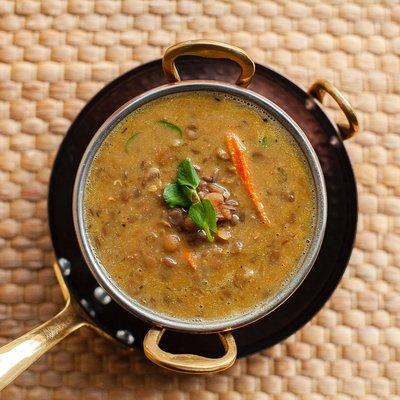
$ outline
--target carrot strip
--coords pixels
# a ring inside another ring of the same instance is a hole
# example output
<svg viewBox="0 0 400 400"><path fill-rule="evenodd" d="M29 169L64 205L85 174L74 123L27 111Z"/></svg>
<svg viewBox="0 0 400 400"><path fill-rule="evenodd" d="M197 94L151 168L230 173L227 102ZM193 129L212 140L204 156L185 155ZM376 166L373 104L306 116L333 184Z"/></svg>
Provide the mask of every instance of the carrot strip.
<svg viewBox="0 0 400 400"><path fill-rule="evenodd" d="M184 249L183 254L183 256L192 269L196 270L197 269L197 265L191 252L189 249Z"/></svg>
<svg viewBox="0 0 400 400"><path fill-rule="evenodd" d="M265 224L270 224L270 221L265 212L264 207L256 192L255 188L251 180L249 168L244 155L244 146L240 139L236 134L231 132L227 132L225 136L227 148L229 152L237 173L239 176L244 186L259 215L261 222Z"/></svg>

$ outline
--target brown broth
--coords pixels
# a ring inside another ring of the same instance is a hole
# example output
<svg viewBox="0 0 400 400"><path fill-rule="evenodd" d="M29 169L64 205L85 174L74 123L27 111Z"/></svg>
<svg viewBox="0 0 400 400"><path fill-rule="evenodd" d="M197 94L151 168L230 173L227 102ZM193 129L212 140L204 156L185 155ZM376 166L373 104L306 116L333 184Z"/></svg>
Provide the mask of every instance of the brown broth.
<svg viewBox="0 0 400 400"><path fill-rule="evenodd" d="M207 320L220 319L248 311L261 302L274 296L292 276L306 251L313 232L315 205L314 187L309 167L303 154L294 140L281 124L270 116L233 98L219 94L203 92L187 92L152 101L122 120L105 140L90 168L88 183L84 192L85 220L90 242L98 258L114 280L127 294L143 305L166 315L187 319L198 318ZM211 176L217 167L219 172L217 181L229 190L232 198L238 202L237 213L242 220L234 224L230 222L225 224L232 237L224 243L199 240L193 244L189 242L192 235L168 226L164 220L169 209L162 197L163 187L176 179L177 166L186 157L201 168L200 176ZM272 223L269 227L261 223L245 189L229 160L222 159L217 153L225 149L224 133L229 130L235 132L242 140L246 148L245 156L250 169L254 185ZM190 141L186 131L180 139L178 132L159 124L159 120L166 120L184 129L193 124L199 137ZM181 237L176 251L165 251L164 238L172 233ZM197 265L196 269L191 268L182 255L184 248L189 248ZM127 140L136 134L125 150Z"/></svg>

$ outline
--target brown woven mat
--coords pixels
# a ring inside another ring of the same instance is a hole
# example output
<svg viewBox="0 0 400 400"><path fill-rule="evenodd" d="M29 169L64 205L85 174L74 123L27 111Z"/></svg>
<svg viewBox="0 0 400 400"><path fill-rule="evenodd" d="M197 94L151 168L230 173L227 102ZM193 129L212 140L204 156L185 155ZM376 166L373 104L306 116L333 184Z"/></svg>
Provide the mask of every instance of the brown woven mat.
<svg viewBox="0 0 400 400"><path fill-rule="evenodd" d="M7 342L55 314L62 301L51 267L52 253L46 218L46 195L50 169L55 152L70 123L91 96L107 82L121 73L146 61L159 57L167 45L190 38L208 37L232 43L245 48L256 61L272 66L306 88L316 78L327 77L346 93L357 109L363 128L359 136L346 144L355 168L359 185L360 205L359 233L350 266L334 296L314 320L286 341L257 355L241 360L229 372L209 377L177 376L150 365L139 353L129 354L89 331L79 332L66 340L38 362L1 393L0 399L85 399L89 400L126 399L189 400L283 399L362 398L367 399L400 398L400 39L400 6L398 0L345 2L341 0L321 2L316 0L292 1L205 1L71 0L0 0L0 343Z"/></svg>

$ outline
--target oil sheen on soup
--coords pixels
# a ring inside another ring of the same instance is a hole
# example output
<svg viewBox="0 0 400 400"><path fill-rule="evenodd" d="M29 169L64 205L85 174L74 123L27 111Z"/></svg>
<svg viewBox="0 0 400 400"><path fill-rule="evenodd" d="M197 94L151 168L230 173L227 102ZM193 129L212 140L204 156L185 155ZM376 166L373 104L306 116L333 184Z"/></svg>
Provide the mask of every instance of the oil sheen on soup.
<svg viewBox="0 0 400 400"><path fill-rule="evenodd" d="M290 279L304 256L313 233L316 202L312 177L307 161L295 141L279 122L269 115L244 101L220 93L202 92L185 92L151 101L122 120L105 139L91 165L84 195L84 216L89 241L97 257L117 285L138 303L161 314L183 319L215 320L245 313L274 297Z"/></svg>

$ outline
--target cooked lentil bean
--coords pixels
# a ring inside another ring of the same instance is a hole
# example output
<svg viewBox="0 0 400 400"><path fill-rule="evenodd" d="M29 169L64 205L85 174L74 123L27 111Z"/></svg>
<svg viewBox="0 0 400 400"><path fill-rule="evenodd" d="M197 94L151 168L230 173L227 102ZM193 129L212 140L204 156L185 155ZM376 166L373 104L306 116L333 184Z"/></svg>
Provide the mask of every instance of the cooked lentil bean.
<svg viewBox="0 0 400 400"><path fill-rule="evenodd" d="M163 264L167 266L168 267L175 267L177 265L177 261L174 259L170 257L164 257L162 260Z"/></svg>
<svg viewBox="0 0 400 400"><path fill-rule="evenodd" d="M189 125L185 130L185 134L189 140L195 140L199 137L199 133L195 125Z"/></svg>
<svg viewBox="0 0 400 400"><path fill-rule="evenodd" d="M217 183L213 182L214 183L208 183L207 188L211 193L218 193L222 194L225 199L227 199L230 197L230 193L228 189Z"/></svg>
<svg viewBox="0 0 400 400"><path fill-rule="evenodd" d="M182 225L184 218L185 214L182 209L174 208L176 209L173 209L168 211L168 219L170 223L176 226L178 226Z"/></svg>
<svg viewBox="0 0 400 400"><path fill-rule="evenodd" d="M231 222L235 225L237 225L240 221L240 219L238 215L236 214L232 214L231 217Z"/></svg>
<svg viewBox="0 0 400 400"><path fill-rule="evenodd" d="M188 232L194 232L198 229L194 222L193 222L191 218L187 217L185 217L182 224L183 229L187 231Z"/></svg>
<svg viewBox="0 0 400 400"><path fill-rule="evenodd" d="M155 167L150 167L147 173L147 179L152 180L160 177L160 172L159 168Z"/></svg>
<svg viewBox="0 0 400 400"><path fill-rule="evenodd" d="M164 237L163 244L163 248L168 252L174 252L179 249L180 245L180 238L178 235L174 234L168 234Z"/></svg>
<svg viewBox="0 0 400 400"><path fill-rule="evenodd" d="M218 157L222 160L229 160L229 156L228 152L221 148L220 147L217 151Z"/></svg>
<svg viewBox="0 0 400 400"><path fill-rule="evenodd" d="M231 232L227 229L223 228L219 228L217 233L216 235L217 239L223 242L224 242L228 241L231 237Z"/></svg>
<svg viewBox="0 0 400 400"><path fill-rule="evenodd" d="M222 194L220 193L214 192L210 192L212 193L207 193L204 197L204 199L210 200L213 205L218 209L220 205L222 205L224 201L224 198Z"/></svg>

